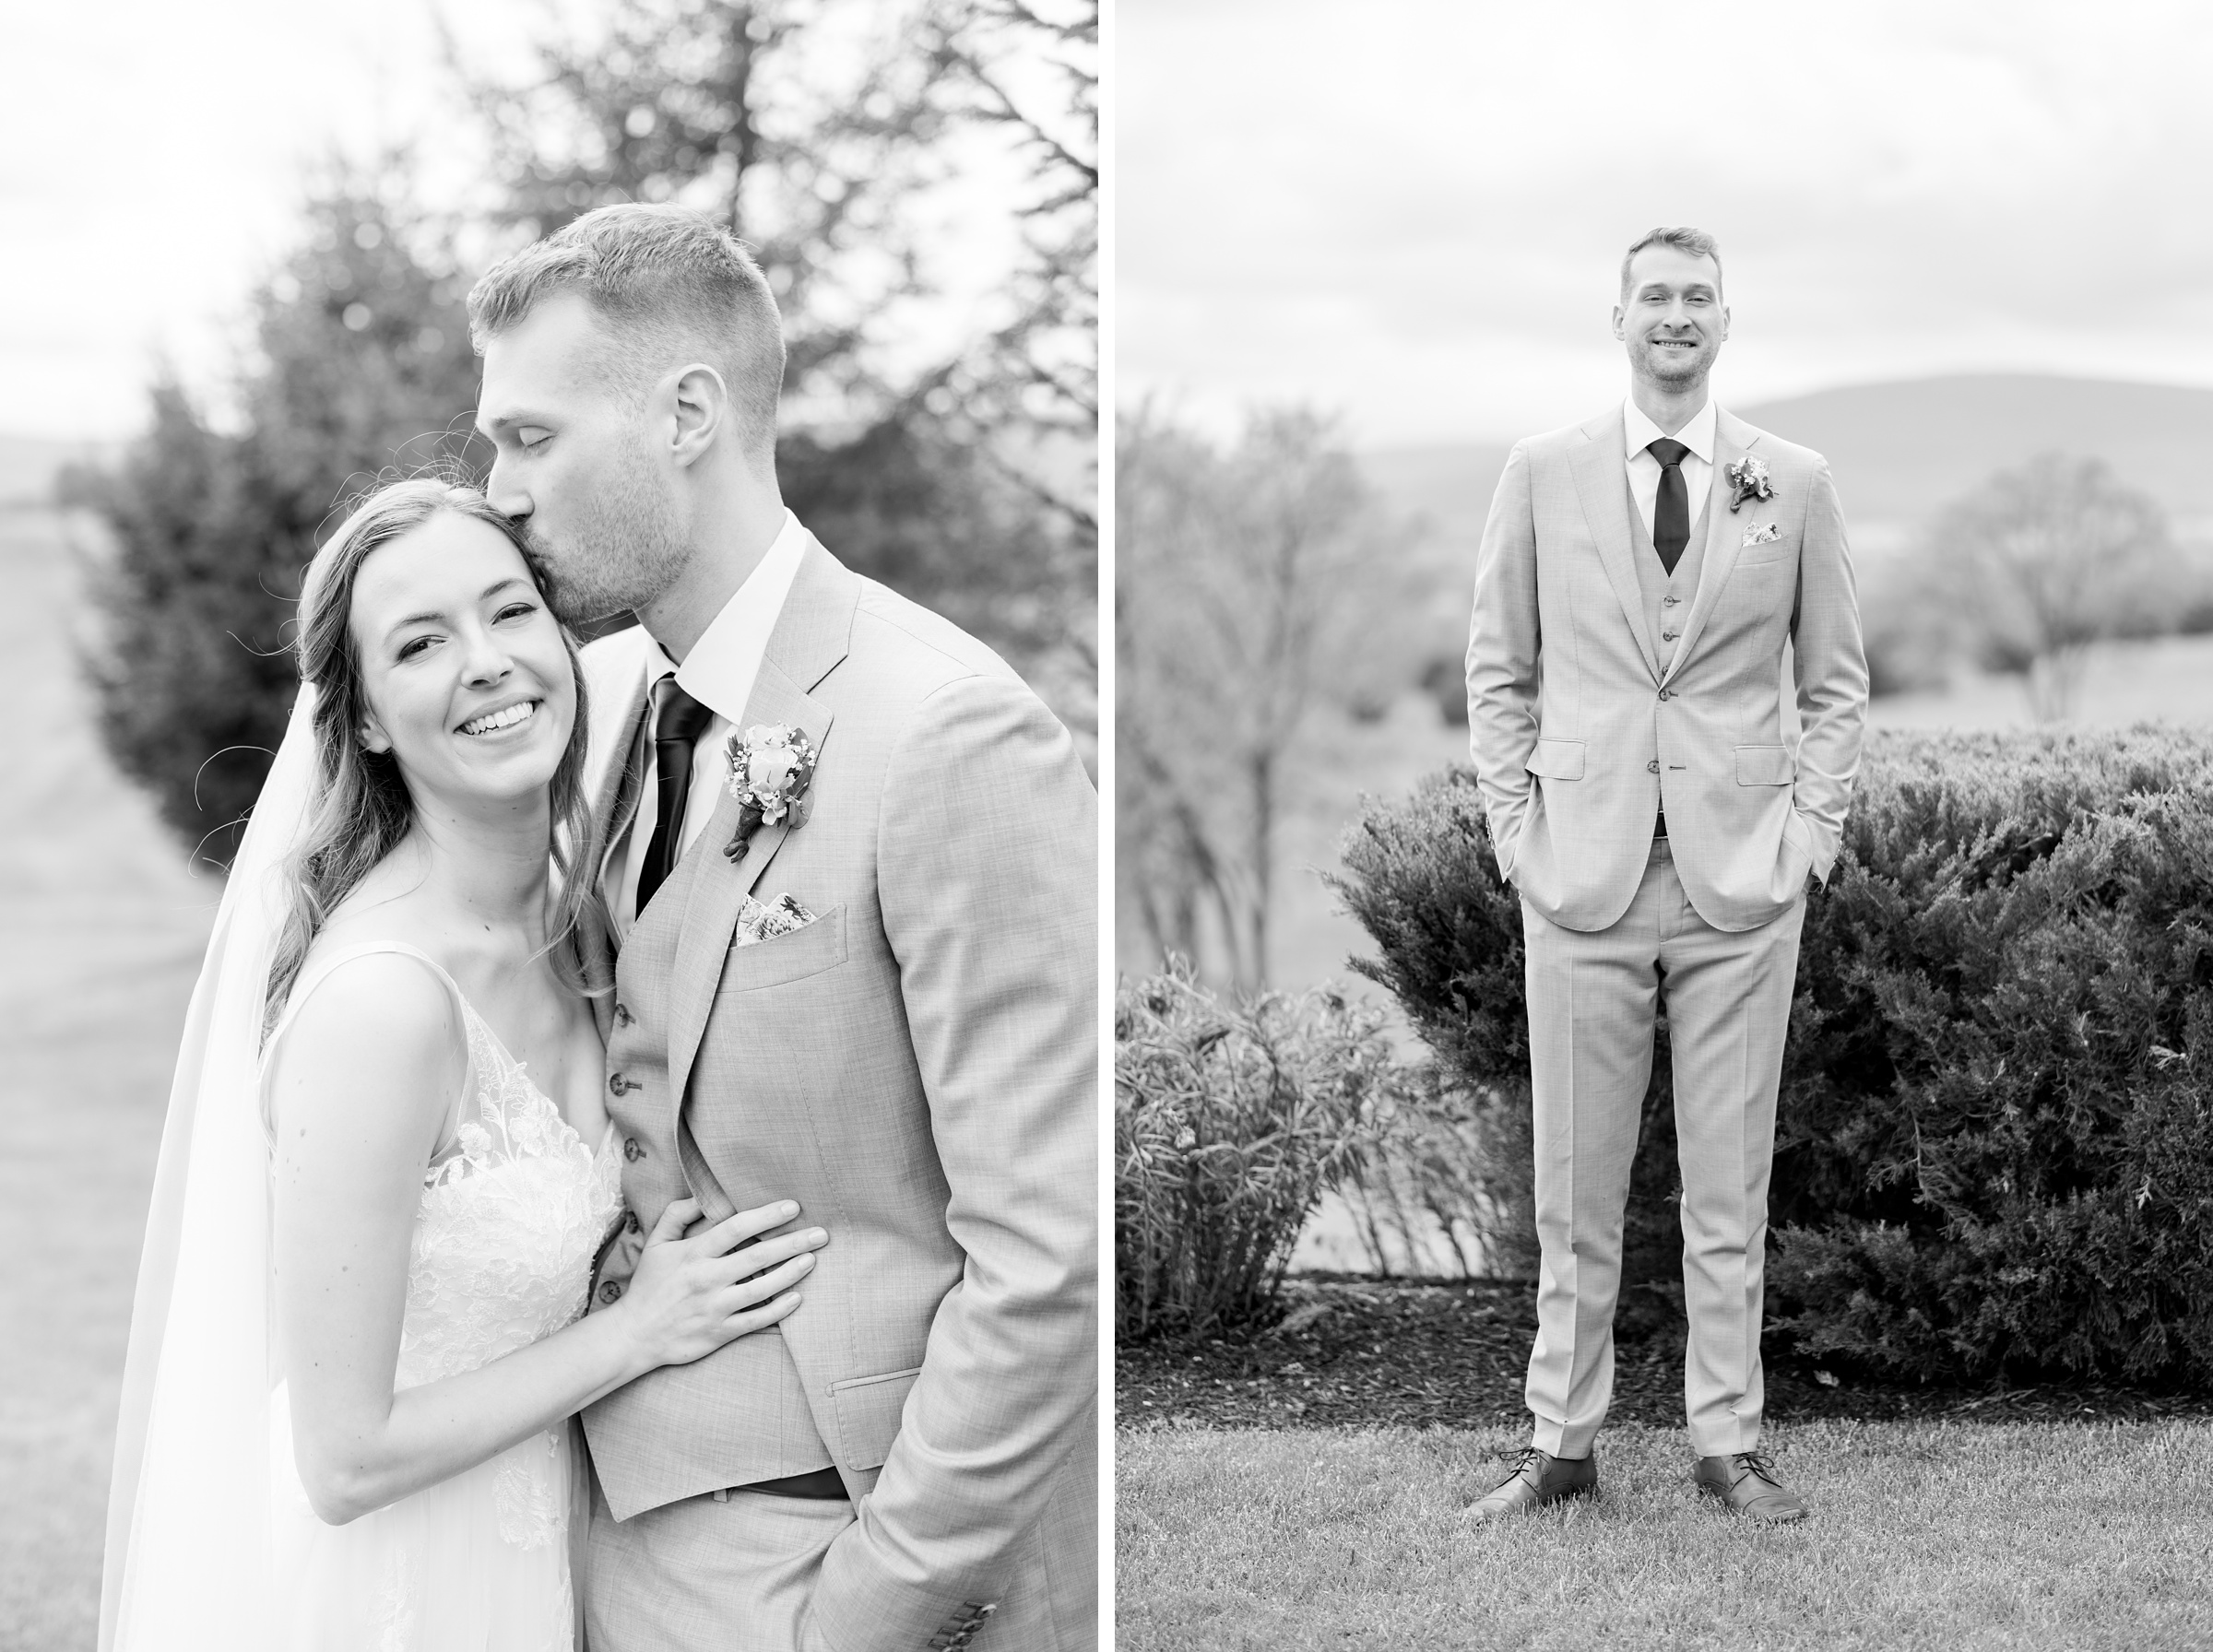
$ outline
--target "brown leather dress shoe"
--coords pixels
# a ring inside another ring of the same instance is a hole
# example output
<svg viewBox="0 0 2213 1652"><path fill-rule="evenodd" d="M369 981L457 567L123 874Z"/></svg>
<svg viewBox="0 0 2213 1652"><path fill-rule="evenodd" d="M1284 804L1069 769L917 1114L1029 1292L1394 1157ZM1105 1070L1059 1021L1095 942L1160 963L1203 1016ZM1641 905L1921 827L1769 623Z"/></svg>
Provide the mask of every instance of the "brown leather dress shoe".
<svg viewBox="0 0 2213 1652"><path fill-rule="evenodd" d="M1803 1499L1776 1477L1772 1460L1763 1453L1755 1451L1704 1457L1698 1459L1695 1477L1698 1492L1721 1498L1731 1510L1756 1520L1772 1523L1793 1522L1805 1518L1810 1511Z"/></svg>
<svg viewBox="0 0 2213 1652"><path fill-rule="evenodd" d="M1598 1488L1594 1456L1577 1459L1560 1458L1531 1446L1519 1452L1509 1460L1508 1476L1469 1509L1472 1520L1491 1521L1523 1509L1536 1507L1569 1498L1594 1495Z"/></svg>

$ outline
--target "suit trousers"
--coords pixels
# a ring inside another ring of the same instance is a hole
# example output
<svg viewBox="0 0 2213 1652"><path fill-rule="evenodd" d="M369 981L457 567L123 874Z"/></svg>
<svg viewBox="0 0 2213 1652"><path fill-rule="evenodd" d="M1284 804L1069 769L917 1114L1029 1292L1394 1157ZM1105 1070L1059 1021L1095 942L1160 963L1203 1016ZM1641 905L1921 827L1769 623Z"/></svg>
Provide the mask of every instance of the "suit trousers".
<svg viewBox="0 0 2213 1652"><path fill-rule="evenodd" d="M1633 903L1615 925L1595 933L1572 932L1523 905L1533 1100L1534 1194L1541 1254L1537 1333L1525 1386L1536 1447L1570 1459L1587 1456L1608 1408L1614 1375L1613 1319L1620 1285L1625 1208L1653 1056L1655 1016L1663 1002L1670 1030L1679 1157L1687 1336L1685 1388L1688 1431L1697 1455L1727 1455L1757 1447L1763 1401L1760 1353L1767 1208L1779 1081L1805 911L1804 893L1782 914L1750 931L1726 933L1706 923L1686 896L1665 839L1656 839Z"/></svg>
<svg viewBox="0 0 2213 1652"><path fill-rule="evenodd" d="M701 1493L616 1522L596 1483L583 1602L589 1652L798 1652L824 1552L854 1519L853 1504L842 1500L811 1500L732 1490L724 1501Z"/></svg>

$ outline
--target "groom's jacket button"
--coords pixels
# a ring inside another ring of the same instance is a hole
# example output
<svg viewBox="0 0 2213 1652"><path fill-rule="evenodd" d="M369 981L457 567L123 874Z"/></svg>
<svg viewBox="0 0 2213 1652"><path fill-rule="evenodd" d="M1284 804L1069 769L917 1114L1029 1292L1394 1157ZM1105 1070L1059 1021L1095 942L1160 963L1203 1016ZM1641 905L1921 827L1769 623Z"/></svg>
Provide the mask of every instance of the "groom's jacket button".
<svg viewBox="0 0 2213 1652"><path fill-rule="evenodd" d="M1672 690L1666 688L1661 688L1658 692L1658 699L1663 702L1666 702L1672 698Z"/></svg>
<svg viewBox="0 0 2213 1652"><path fill-rule="evenodd" d="M640 1082L627 1079L625 1075L619 1071L609 1076L609 1087L611 1093L619 1096L632 1091L643 1088Z"/></svg>
<svg viewBox="0 0 2213 1652"><path fill-rule="evenodd" d="M1656 774L1659 771L1659 763L1657 759L1648 761L1647 768L1649 773Z"/></svg>
<svg viewBox="0 0 2213 1652"><path fill-rule="evenodd" d="M619 1002L613 1007L613 1017L618 1025L627 1027L632 1024L634 1019L625 1006Z"/></svg>
<svg viewBox="0 0 2213 1652"><path fill-rule="evenodd" d="M645 1150L635 1138L626 1138L623 1146L624 1156L627 1161L634 1162L645 1157Z"/></svg>
<svg viewBox="0 0 2213 1652"><path fill-rule="evenodd" d="M611 1304L618 1301L622 1294L623 1287L621 1281L610 1280L604 1282L599 1288L598 1298L603 1304Z"/></svg>

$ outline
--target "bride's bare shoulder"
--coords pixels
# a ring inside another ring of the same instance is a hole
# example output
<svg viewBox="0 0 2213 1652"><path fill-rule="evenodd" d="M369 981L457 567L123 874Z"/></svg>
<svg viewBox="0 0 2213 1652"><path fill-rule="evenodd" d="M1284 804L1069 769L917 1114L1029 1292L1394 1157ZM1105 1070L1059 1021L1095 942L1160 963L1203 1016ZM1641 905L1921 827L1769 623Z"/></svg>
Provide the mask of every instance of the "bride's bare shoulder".
<svg viewBox="0 0 2213 1652"><path fill-rule="evenodd" d="M308 991L291 1005L277 1043L267 1053L271 1114L299 1119L307 1111L357 1112L365 1104L379 1115L421 1115L421 1120L442 1119L467 1070L467 1035L453 990L417 953L425 950L385 950L374 943L394 938L336 925L318 938L303 963L299 981ZM417 1121L394 1120L409 1141L421 1133Z"/></svg>

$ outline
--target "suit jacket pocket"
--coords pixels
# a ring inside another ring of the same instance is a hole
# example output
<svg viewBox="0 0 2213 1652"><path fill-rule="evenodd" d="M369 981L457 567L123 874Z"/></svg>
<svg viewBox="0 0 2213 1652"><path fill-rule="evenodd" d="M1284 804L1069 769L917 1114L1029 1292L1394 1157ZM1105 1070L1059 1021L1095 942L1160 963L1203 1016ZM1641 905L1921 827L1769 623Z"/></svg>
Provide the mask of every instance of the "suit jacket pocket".
<svg viewBox="0 0 2213 1652"><path fill-rule="evenodd" d="M922 1369L918 1367L832 1383L829 1390L838 1434L837 1450L839 1465L851 1472L882 1467L899 1430L905 1402Z"/></svg>
<svg viewBox="0 0 2213 1652"><path fill-rule="evenodd" d="M846 955L846 908L841 904L799 928L756 944L728 949L717 990L718 996L759 989L797 981L842 964Z"/></svg>
<svg viewBox="0 0 2213 1652"><path fill-rule="evenodd" d="M1585 742L1580 740L1540 738L1525 764L1528 773L1546 778L1579 781L1585 773Z"/></svg>
<svg viewBox="0 0 2213 1652"><path fill-rule="evenodd" d="M1794 781L1795 766L1791 748L1784 745L1742 745L1734 748L1736 783L1740 785L1789 785Z"/></svg>

